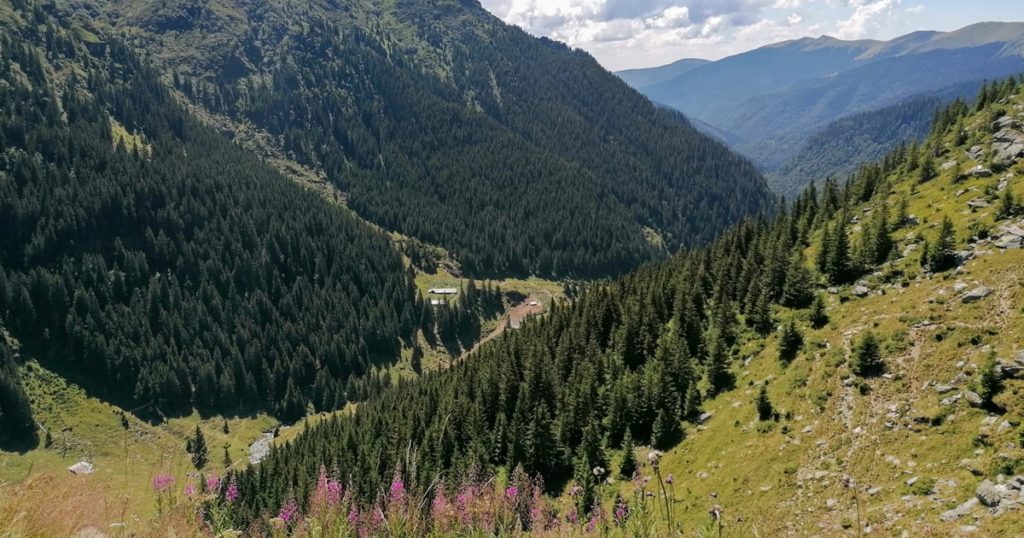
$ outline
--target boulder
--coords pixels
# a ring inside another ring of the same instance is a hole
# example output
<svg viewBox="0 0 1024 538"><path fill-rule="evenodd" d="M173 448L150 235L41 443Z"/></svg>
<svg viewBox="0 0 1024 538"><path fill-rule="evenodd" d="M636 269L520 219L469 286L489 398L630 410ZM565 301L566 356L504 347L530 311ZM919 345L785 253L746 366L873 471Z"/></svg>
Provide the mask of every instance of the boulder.
<svg viewBox="0 0 1024 538"><path fill-rule="evenodd" d="M1008 361L999 361L998 366L999 369L1003 378L1018 379L1024 379L1024 350L1013 359Z"/></svg>
<svg viewBox="0 0 1024 538"><path fill-rule="evenodd" d="M984 148L979 145L975 145L966 151L967 156L972 159L976 161L982 160L984 153Z"/></svg>
<svg viewBox="0 0 1024 538"><path fill-rule="evenodd" d="M698 417L697 421L700 425L705 423L712 418L713 414L710 412L705 412Z"/></svg>
<svg viewBox="0 0 1024 538"><path fill-rule="evenodd" d="M94 466L88 462L83 461L68 467L68 471L75 475L79 475L92 474L94 471Z"/></svg>
<svg viewBox="0 0 1024 538"><path fill-rule="evenodd" d="M967 202L967 207L974 209L982 209L987 208L992 206L988 201L979 198L975 198Z"/></svg>
<svg viewBox="0 0 1024 538"><path fill-rule="evenodd" d="M953 289L953 294L959 294L964 292L969 287L966 283L959 281L954 284Z"/></svg>
<svg viewBox="0 0 1024 538"><path fill-rule="evenodd" d="M952 170L952 169L956 168L959 163L955 160L951 160L942 164L940 168L944 171Z"/></svg>
<svg viewBox="0 0 1024 538"><path fill-rule="evenodd" d="M1017 235L1007 234L995 240L994 245L998 248L1005 250L1010 250L1024 248L1024 237L1016 236Z"/></svg>
<svg viewBox="0 0 1024 538"><path fill-rule="evenodd" d="M951 392L956 389L950 385L935 385L935 391L939 394L945 394Z"/></svg>
<svg viewBox="0 0 1024 538"><path fill-rule="evenodd" d="M920 246L919 244L910 244L905 247L902 254L904 258L908 257L918 250Z"/></svg>
<svg viewBox="0 0 1024 538"><path fill-rule="evenodd" d="M984 403L980 395L975 392L966 389L963 393L963 398L973 407L981 407Z"/></svg>
<svg viewBox="0 0 1024 538"><path fill-rule="evenodd" d="M861 298L866 297L870 294L870 289L862 285L858 285L852 289L852 293L856 296Z"/></svg>
<svg viewBox="0 0 1024 538"><path fill-rule="evenodd" d="M966 304L977 302L991 295L992 291L991 289L984 286L981 286L965 294L961 298L962 302Z"/></svg>
<svg viewBox="0 0 1024 538"><path fill-rule="evenodd" d="M998 506L1002 499L1002 494L994 483L990 480L984 480L978 487L976 491L976 498L984 505L988 507L993 507Z"/></svg>
<svg viewBox="0 0 1024 538"><path fill-rule="evenodd" d="M977 498L972 498L956 507L941 514L939 517L941 521L948 522L954 521L968 515L976 509L980 503Z"/></svg>
<svg viewBox="0 0 1024 538"><path fill-rule="evenodd" d="M972 168L964 174L969 177L982 178L987 178L993 175L992 171L984 166L979 165L973 168Z"/></svg>

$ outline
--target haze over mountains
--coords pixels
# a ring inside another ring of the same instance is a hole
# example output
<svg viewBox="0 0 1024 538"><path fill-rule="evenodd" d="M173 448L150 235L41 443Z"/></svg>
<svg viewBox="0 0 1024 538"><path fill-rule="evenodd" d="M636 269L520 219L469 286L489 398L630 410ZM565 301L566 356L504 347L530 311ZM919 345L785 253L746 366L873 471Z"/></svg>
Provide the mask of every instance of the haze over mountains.
<svg viewBox="0 0 1024 538"><path fill-rule="evenodd" d="M971 90L959 85L997 79L1024 69L1024 23L980 23L952 32L917 32L888 41L863 40L845 41L826 36L782 42L693 68L672 78L658 81L657 75L665 68L627 72L622 78L656 102L676 109L725 135L720 137L768 172L774 189L791 195L800 192L801 182L771 174L781 168L799 166L790 162L816 132L841 117L893 106L907 99L935 93L966 97ZM887 148L902 139L890 137L876 141ZM837 170L826 168L816 171L828 174Z"/></svg>

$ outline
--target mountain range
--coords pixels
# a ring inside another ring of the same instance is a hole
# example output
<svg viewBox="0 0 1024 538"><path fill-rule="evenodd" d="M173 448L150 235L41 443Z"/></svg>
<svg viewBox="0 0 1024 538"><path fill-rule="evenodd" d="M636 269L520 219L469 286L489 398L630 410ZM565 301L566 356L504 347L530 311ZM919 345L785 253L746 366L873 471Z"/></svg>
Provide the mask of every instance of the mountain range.
<svg viewBox="0 0 1024 538"><path fill-rule="evenodd" d="M623 78L655 102L678 109L701 124L712 125L717 136L748 157L770 176L773 189L793 196L808 179L783 177L777 171L801 167L801 163L792 163L812 137L835 120L857 113L866 113L930 94L956 94L967 97L970 92L949 90L970 83L976 88L985 79L996 79L1024 70L1024 23L978 23L953 32L917 32L887 41L865 40L845 41L826 36L782 42L698 66L669 79L643 78L662 72L660 68L623 73ZM888 149L903 140L890 137L875 141ZM846 168L817 170L824 175L850 171Z"/></svg>

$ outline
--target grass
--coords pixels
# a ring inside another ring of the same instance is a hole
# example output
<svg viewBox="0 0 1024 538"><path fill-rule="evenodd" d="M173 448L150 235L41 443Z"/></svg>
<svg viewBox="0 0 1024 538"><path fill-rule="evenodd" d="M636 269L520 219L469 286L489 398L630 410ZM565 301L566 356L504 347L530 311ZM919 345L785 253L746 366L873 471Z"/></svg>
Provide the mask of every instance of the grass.
<svg viewBox="0 0 1024 538"><path fill-rule="evenodd" d="M226 445L234 464L244 466L247 462L247 446L263 432L277 426L277 421L270 417L228 418L229 434L222 432L225 419L218 417L203 419L197 414L188 417L174 418L160 425L152 425L127 414L128 429L122 427L122 409L88 396L84 390L30 360L22 369L26 390L32 402L35 419L50 433L53 442L49 448L45 447L45 435L41 433L38 447L23 453L0 452L0 486L20 485L62 488L70 484L93 491L104 500L103 514L113 513L122 519L132 516L142 518L152 515L156 501L149 484L156 473L169 473L182 483L187 475L196 472L185 449L186 438L192 436L197 425L201 426L209 447L209 462L206 472L219 474L224 470L223 456ZM96 468L94 474L75 477L66 468L80 461L90 461Z"/></svg>

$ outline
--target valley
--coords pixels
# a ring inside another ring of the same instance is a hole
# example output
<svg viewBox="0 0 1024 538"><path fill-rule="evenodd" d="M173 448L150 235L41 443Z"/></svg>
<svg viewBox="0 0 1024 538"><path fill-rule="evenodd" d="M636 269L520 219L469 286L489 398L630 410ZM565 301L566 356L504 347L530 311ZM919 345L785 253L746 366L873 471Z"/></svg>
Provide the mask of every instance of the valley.
<svg viewBox="0 0 1024 538"><path fill-rule="evenodd" d="M398 0L0 0L0 538L464 536L1015 536L1024 533L1024 115L1024 27L1020 22L977 23L949 32L916 32L892 39L795 38L710 61L689 57L658 68L610 72L586 51L502 21L493 2ZM687 3L686 17L705 16Z"/></svg>

